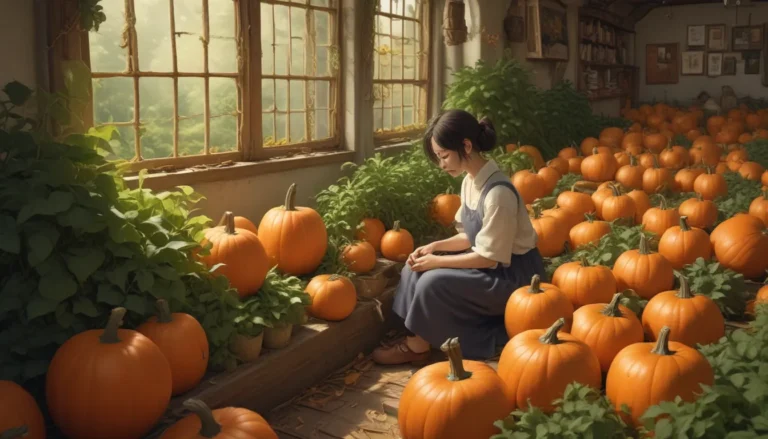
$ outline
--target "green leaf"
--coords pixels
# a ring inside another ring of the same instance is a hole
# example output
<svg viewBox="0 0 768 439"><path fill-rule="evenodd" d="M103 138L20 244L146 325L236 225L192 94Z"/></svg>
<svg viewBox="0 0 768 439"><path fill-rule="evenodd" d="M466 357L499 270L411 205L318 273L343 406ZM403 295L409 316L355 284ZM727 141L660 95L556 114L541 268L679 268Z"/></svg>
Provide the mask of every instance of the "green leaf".
<svg viewBox="0 0 768 439"><path fill-rule="evenodd" d="M154 277L151 272L141 270L136 273L136 281L139 288L142 292L151 292L152 288L154 284Z"/></svg>
<svg viewBox="0 0 768 439"><path fill-rule="evenodd" d="M124 298L123 294L117 289L113 286L109 284L100 284L98 288L97 295L97 301L109 305L114 306L118 306L123 304Z"/></svg>
<svg viewBox="0 0 768 439"><path fill-rule="evenodd" d="M127 294L125 302L125 308L130 311L134 312L143 316L146 312L146 301L144 297L138 295L132 294Z"/></svg>
<svg viewBox="0 0 768 439"><path fill-rule="evenodd" d="M14 221L13 217L6 215L0 215L0 250L7 252L7 253L18 254L20 250L20 238L17 231L16 225L16 221Z"/></svg>
<svg viewBox="0 0 768 439"><path fill-rule="evenodd" d="M69 273L59 265L57 263L54 268L41 277L39 282L38 289L42 297L59 303L64 300L74 295L77 291L78 285Z"/></svg>
<svg viewBox="0 0 768 439"><path fill-rule="evenodd" d="M56 241L51 239L51 237L41 234L34 234L27 239L27 242L29 251L27 258L29 263L32 267L36 266L47 259L50 255L54 248ZM58 240L58 233L54 239Z"/></svg>
<svg viewBox="0 0 768 439"><path fill-rule="evenodd" d="M101 266L105 259L106 255L100 248L93 247L89 248L71 248L64 256L68 269L75 275L79 282L83 283Z"/></svg>
<svg viewBox="0 0 768 439"><path fill-rule="evenodd" d="M93 302L89 298L85 297L79 297L75 302L73 306L73 314L82 314L94 318L99 317L100 313Z"/></svg>
<svg viewBox="0 0 768 439"><path fill-rule="evenodd" d="M59 303L59 301L52 300L44 298L33 298L27 305L26 311L27 313L27 318L30 320L49 314L55 311Z"/></svg>
<svg viewBox="0 0 768 439"><path fill-rule="evenodd" d="M16 106L20 106L24 105L31 96L33 92L30 88L23 84L17 81L12 81L4 86L3 91L8 97L11 103Z"/></svg>

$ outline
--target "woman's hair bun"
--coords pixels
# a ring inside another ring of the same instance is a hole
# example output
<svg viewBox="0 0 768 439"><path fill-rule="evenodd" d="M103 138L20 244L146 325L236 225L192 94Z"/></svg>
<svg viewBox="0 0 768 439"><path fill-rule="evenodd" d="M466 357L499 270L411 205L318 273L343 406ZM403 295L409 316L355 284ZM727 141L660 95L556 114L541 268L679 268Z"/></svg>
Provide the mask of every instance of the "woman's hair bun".
<svg viewBox="0 0 768 439"><path fill-rule="evenodd" d="M489 151L493 149L496 145L497 138L495 130L493 125L491 121L487 117L483 117L479 122L480 130L479 136L477 141L478 147L481 151Z"/></svg>

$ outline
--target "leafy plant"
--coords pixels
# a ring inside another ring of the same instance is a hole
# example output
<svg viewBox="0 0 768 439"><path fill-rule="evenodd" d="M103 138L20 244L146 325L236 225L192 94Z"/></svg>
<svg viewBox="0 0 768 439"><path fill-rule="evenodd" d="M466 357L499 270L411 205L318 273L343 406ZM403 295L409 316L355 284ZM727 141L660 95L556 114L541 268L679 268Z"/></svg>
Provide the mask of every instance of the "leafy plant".
<svg viewBox="0 0 768 439"><path fill-rule="evenodd" d="M718 218L716 225L737 214L738 213L747 212L752 201L761 194L761 182L744 179L740 174L732 172L725 172L724 176L727 186L727 194L714 200L719 212ZM768 147L768 141L764 144Z"/></svg>
<svg viewBox="0 0 768 439"><path fill-rule="evenodd" d="M691 289L694 293L708 296L716 303L725 317L734 320L740 320L744 317L745 306L748 296L743 275L723 267L716 261L707 262L702 258L698 258L695 262L684 267L683 273L689 281Z"/></svg>
<svg viewBox="0 0 768 439"><path fill-rule="evenodd" d="M515 151L511 153L506 152L506 149L502 147L498 147L487 154L487 157L493 159L498 165L500 169L510 176L511 176L516 172L525 169L529 169L533 167L533 158L529 155L519 151Z"/></svg>
<svg viewBox="0 0 768 439"><path fill-rule="evenodd" d="M556 438L620 438L637 437L637 432L631 427L627 425L607 398L600 393L597 389L574 382L567 386L562 398L555 402L555 411L549 416L536 407L530 407L526 410L515 410L505 419L494 423L502 432L495 435L490 439L520 439L535 438L539 439Z"/></svg>
<svg viewBox="0 0 768 439"><path fill-rule="evenodd" d="M743 145L743 146L747 152L750 161L754 161L760 164L765 168L768 168L768 139L755 139L753 140Z"/></svg>
<svg viewBox="0 0 768 439"><path fill-rule="evenodd" d="M239 316L233 320L238 328L242 328L242 332L251 335L258 335L263 327L273 327L279 324L297 324L301 323L306 307L312 303L310 297L304 290L306 283L296 276L283 276L278 273L276 268L272 268L268 273L264 283L258 293L245 299L239 308Z"/></svg>

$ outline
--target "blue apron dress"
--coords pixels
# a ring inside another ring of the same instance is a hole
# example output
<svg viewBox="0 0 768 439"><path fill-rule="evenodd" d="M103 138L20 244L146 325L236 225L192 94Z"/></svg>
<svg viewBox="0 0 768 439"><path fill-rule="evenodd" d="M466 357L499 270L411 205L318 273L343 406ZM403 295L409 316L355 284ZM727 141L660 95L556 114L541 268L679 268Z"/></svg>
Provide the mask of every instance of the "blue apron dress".
<svg viewBox="0 0 768 439"><path fill-rule="evenodd" d="M538 249L534 248L521 255L512 254L510 266L506 267L500 263L494 268L484 269L462 269L446 268L434 269L423 272L413 272L408 264L404 266L394 300L393 311L403 319L408 330L424 339L433 347L441 346L448 338L458 337L464 357L470 359L487 359L495 356L497 346L503 346L509 340L504 324L504 314L507 301L513 291L521 286L529 285L534 274L539 274L544 282L545 276L543 261ZM472 247L483 224L485 198L490 189L498 185L508 187L516 195L520 208L525 208L517 191L509 181L497 181L484 184L476 211L463 204L461 220Z"/></svg>

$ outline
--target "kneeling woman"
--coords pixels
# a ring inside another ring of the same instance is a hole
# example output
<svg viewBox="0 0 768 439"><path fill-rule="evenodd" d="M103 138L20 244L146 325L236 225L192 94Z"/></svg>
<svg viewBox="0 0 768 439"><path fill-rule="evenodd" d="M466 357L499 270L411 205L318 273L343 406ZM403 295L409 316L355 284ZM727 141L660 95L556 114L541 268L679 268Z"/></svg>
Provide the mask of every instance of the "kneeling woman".
<svg viewBox="0 0 768 439"><path fill-rule="evenodd" d="M459 337L465 358L486 359L494 356L498 346L503 346L508 340L504 324L504 313L507 300L515 289L528 284L535 273L544 278L543 260L536 247L537 237L524 204L507 175L502 172L493 160L488 160L479 153L491 150L495 146L496 136L492 124L486 118L480 121L465 111L451 110L434 118L425 132L424 143L425 154L443 170L454 177L466 172L461 189L462 204L456 215L458 235L417 248L407 259L394 300L393 311L404 319L406 328L414 334L391 346L381 346L374 351L373 360L381 364L397 364L426 361L432 346L438 347L448 338ZM457 254L436 256L435 252L452 252Z"/></svg>

